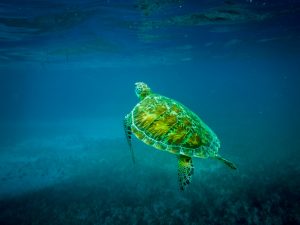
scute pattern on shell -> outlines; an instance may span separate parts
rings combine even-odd
[[[160,95],[152,94],[136,105],[136,106],[131,113],[133,131],[138,138],[147,144],[151,145],[157,149],[166,150],[172,153],[177,154],[181,153],[189,156],[206,157],[210,154],[209,151],[216,152],[219,147],[219,143],[215,134],[203,123],[199,117],[180,103],[176,101]]]

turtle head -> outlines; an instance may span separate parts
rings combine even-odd
[[[142,82],[138,82],[136,83],[135,84],[135,92],[137,96],[140,100],[142,100],[150,94],[152,93],[151,89],[147,86],[148,85]]]

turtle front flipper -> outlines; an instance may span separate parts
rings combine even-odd
[[[124,128],[125,134],[130,150],[133,162],[134,163],[135,163],[135,159],[133,150],[131,140],[132,132],[131,127],[131,123],[130,116],[129,114],[125,116],[124,121]]]
[[[181,155],[179,155],[178,158],[178,176],[180,189],[181,191],[185,190],[186,186],[190,183],[191,183],[193,172],[194,174],[194,168],[192,162],[192,158],[187,156]]]
[[[230,168],[236,170],[237,168],[235,164],[228,160],[224,158],[219,155],[216,155],[214,158],[222,162]]]

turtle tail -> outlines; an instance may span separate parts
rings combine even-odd
[[[232,162],[224,158],[219,155],[216,155],[214,158],[222,162],[227,166],[232,169],[236,170],[237,169],[236,165]]]

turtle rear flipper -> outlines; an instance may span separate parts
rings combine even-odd
[[[214,158],[222,162],[230,168],[236,170],[237,168],[235,164],[228,160],[224,158],[219,155],[215,156]]]
[[[194,168],[192,162],[192,158],[187,156],[181,155],[179,155],[178,158],[178,176],[180,189],[181,191],[185,190],[186,186],[190,183],[191,183],[193,172],[194,174]]]
[[[135,163],[135,159],[133,150],[131,140],[132,133],[131,126],[130,116],[129,114],[125,116],[124,121],[124,129],[126,138],[128,143],[132,158],[133,162],[134,163]]]

